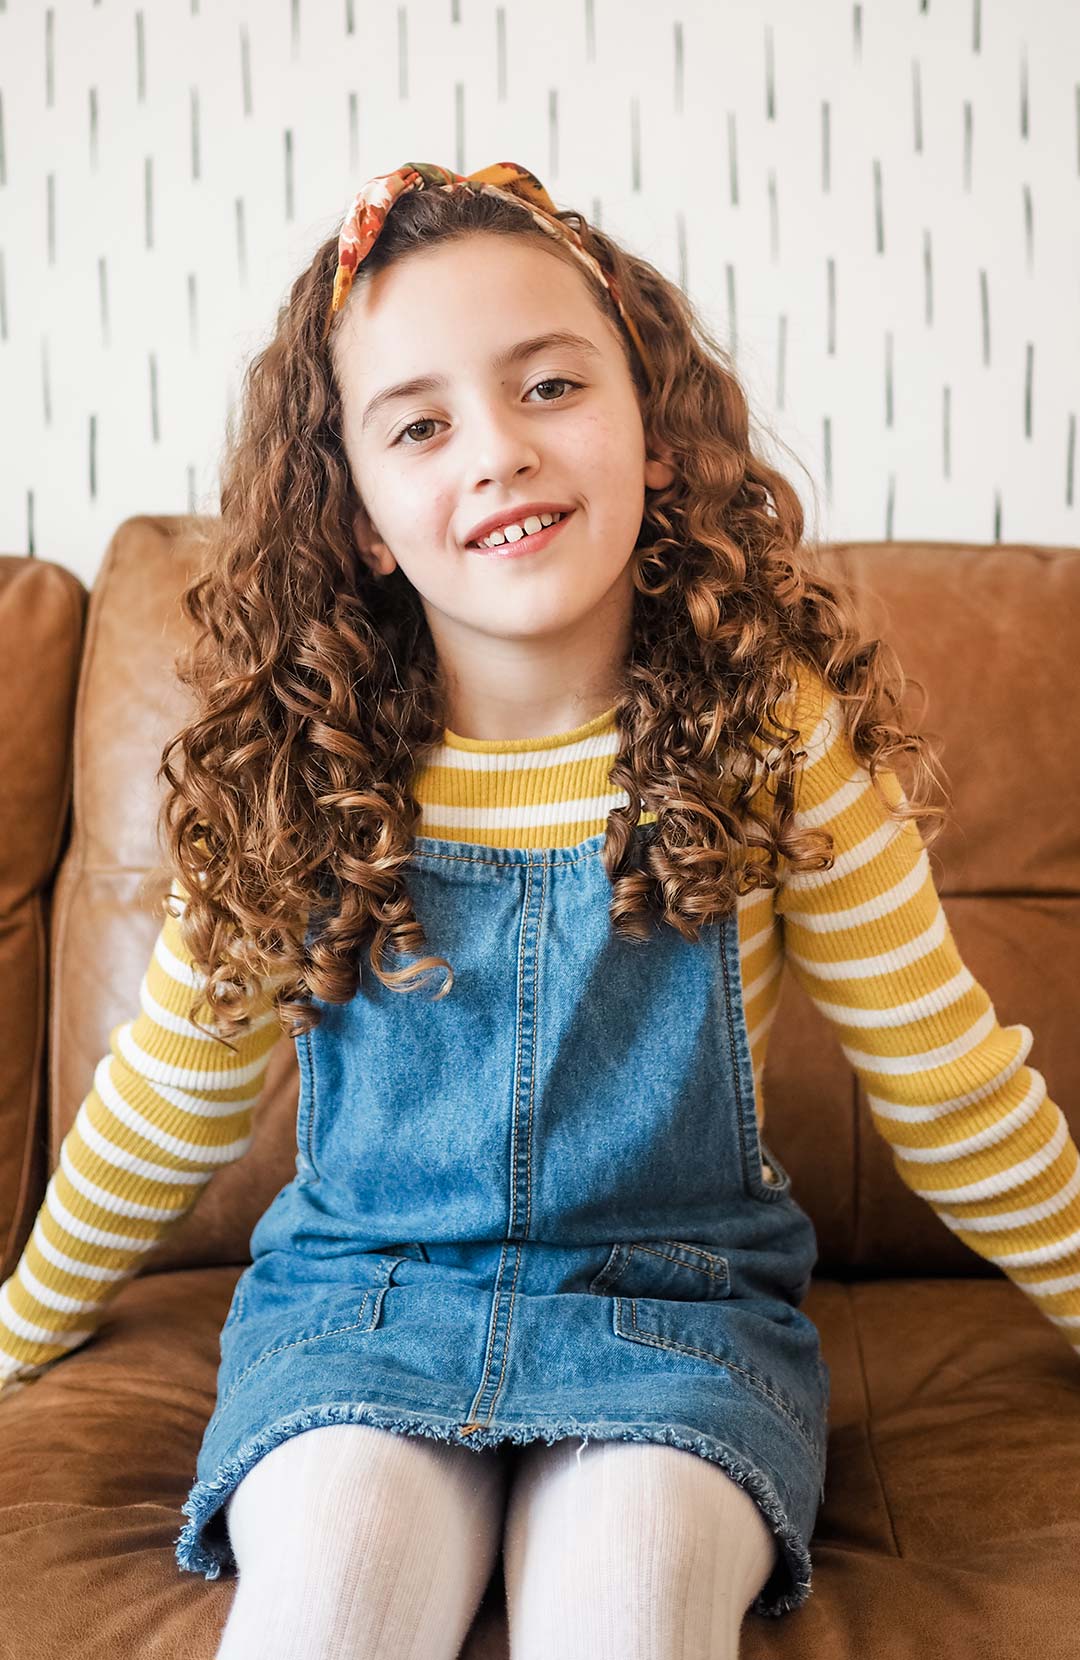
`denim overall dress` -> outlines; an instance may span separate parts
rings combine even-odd
[[[752,1608],[776,1616],[805,1602],[812,1581],[809,1543],[824,1485],[829,1377],[814,1324],[800,1309],[818,1253],[813,1223],[792,1197],[790,1177],[760,1140],[741,992],[737,912],[704,928],[694,944],[664,924],[647,941],[627,940],[611,929],[603,832],[570,847],[521,849],[415,835],[406,881],[430,948],[454,965],[454,988],[435,1001],[445,970],[411,993],[388,991],[366,967],[355,996],[344,1006],[316,1001],[322,1024],[296,1040],[299,1066],[296,1172],[259,1219],[220,1339],[217,1406],[206,1427],[175,1553],[179,1567],[213,1579],[234,1566],[222,1509],[243,1475],[280,1441],[317,1425],[358,1421],[474,1447],[566,1438],[663,1442],[710,1459],[750,1492],[780,1544],[776,1568]]]

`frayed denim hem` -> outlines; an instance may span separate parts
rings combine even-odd
[[[397,1433],[418,1434],[477,1450],[494,1447],[506,1440],[522,1445],[541,1438],[548,1444],[574,1436],[587,1440],[628,1440],[663,1443],[696,1453],[718,1465],[752,1495],[782,1547],[776,1569],[751,1605],[750,1611],[774,1617],[802,1606],[811,1593],[812,1567],[808,1545],[790,1523],[772,1484],[756,1466],[713,1438],[694,1432],[681,1433],[668,1425],[620,1425],[614,1422],[584,1423],[569,1419],[546,1425],[491,1425],[462,1438],[448,1419],[434,1420],[429,1416],[401,1414],[365,1403],[334,1402],[295,1412],[275,1422],[243,1444],[213,1479],[196,1482],[181,1509],[190,1518],[175,1541],[177,1565],[183,1570],[202,1574],[210,1581],[237,1567],[228,1541],[202,1540],[203,1530],[257,1460],[294,1434],[318,1426],[348,1422],[366,1422]],[[775,1588],[779,1579],[792,1587],[780,1595]]]

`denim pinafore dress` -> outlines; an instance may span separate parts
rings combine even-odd
[[[809,1543],[823,1491],[829,1382],[816,1327],[800,1309],[818,1253],[814,1225],[792,1196],[790,1177],[760,1139],[741,989],[737,911],[705,927],[694,944],[664,924],[647,941],[626,940],[611,928],[603,832],[570,847],[522,849],[415,835],[406,880],[431,950],[454,964],[455,985],[436,1002],[444,969],[413,993],[390,992],[367,968],[347,1005],[317,1002],[322,1024],[296,1040],[300,1080],[295,1173],[259,1219],[222,1333],[216,1407],[206,1427],[176,1549],[178,1566],[211,1579],[234,1567],[222,1507],[256,1460],[286,1438],[321,1424],[363,1422],[477,1448],[567,1437],[662,1442],[712,1460],[750,1492],[780,1544],[776,1568],[752,1608],[775,1616],[804,1602],[812,1583]]]

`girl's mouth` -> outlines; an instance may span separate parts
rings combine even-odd
[[[476,546],[470,547],[466,551],[494,558],[513,558],[542,550],[549,544],[573,515],[573,512],[565,514],[555,523],[536,532],[525,535],[515,542],[507,542],[495,547]]]

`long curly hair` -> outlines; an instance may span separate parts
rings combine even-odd
[[[272,340],[248,363],[238,421],[228,423],[218,518],[200,521],[205,557],[180,601],[195,635],[174,668],[195,699],[192,716],[165,746],[156,779],[166,781],[157,832],[183,896],[182,937],[204,979],[190,1014],[211,1013],[213,1034],[228,1042],[272,999],[283,1029],[296,1038],[320,1022],[312,998],[342,1004],[357,992],[365,946],[373,973],[391,990],[412,991],[441,969],[439,997],[452,990],[453,964],[431,952],[408,891],[405,870],[420,810],[411,782],[421,752],[440,741],[447,719],[446,690],[418,594],[399,568],[379,579],[358,559],[353,524],[360,502],[340,437],[342,406],[327,312],[337,258],[337,234],[325,240],[281,307]],[[619,749],[609,779],[629,799],[609,812],[602,854],[611,883],[610,924],[625,937],[643,941],[665,923],[690,941],[752,887],[779,886],[781,858],[796,872],[832,866],[831,834],[792,822],[799,732],[779,718],[794,666],[811,665],[840,700],[846,732],[892,817],[932,823],[946,813],[924,800],[934,767],[928,740],[896,723],[907,679],[890,645],[860,638],[853,592],[808,568],[802,508],[794,488],[751,448],[748,402],[728,359],[679,287],[572,210],[560,213],[610,271],[658,369],[650,385],[609,294],[574,260],[574,268],[619,332],[649,438],[669,446],[676,478],[649,495],[633,553],[632,641],[615,710]],[[552,257],[573,259],[518,206],[484,192],[411,191],[396,204],[356,281],[436,244],[477,234],[528,237]],[[884,795],[877,774],[905,754],[914,770],[898,806]],[[656,815],[635,838],[642,810]]]

